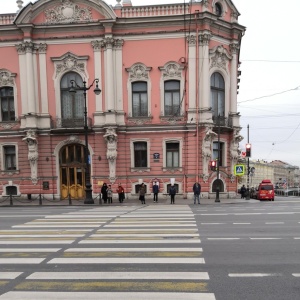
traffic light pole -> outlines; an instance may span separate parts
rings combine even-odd
[[[220,202],[219,193],[220,193],[219,180],[220,175],[219,171],[220,163],[220,115],[218,115],[218,157],[216,165],[217,169],[217,180],[218,184],[216,190],[216,195],[215,202]]]
[[[246,200],[250,200],[250,188],[249,184],[250,168],[250,163],[249,161],[250,157],[247,157],[247,187]],[[249,123],[247,126],[247,141],[249,145]]]

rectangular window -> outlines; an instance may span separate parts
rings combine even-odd
[[[166,143],[166,167],[171,168],[175,168],[179,167],[179,143],[175,142],[176,143]]]
[[[147,117],[148,115],[148,102],[147,87],[147,83],[145,82],[134,82],[136,83],[132,83],[132,113],[133,117]]]
[[[5,170],[16,170],[16,150],[15,146],[5,146],[3,147],[4,157],[4,166]]]
[[[14,95],[13,88],[11,87],[5,87],[0,89],[1,112],[1,120],[4,121],[15,121],[15,117],[14,100]]]
[[[148,166],[147,159],[147,142],[135,142],[134,145],[134,167],[137,168],[145,168]]]
[[[213,160],[214,160],[218,159],[219,155],[218,154],[218,142],[213,142]],[[219,166],[223,166],[223,153],[224,143],[221,143],[220,141],[220,151]]]
[[[176,116],[180,115],[180,82],[178,81],[166,81],[164,85],[164,89],[165,95],[164,94],[165,100],[164,106],[165,113],[164,111],[165,116]]]

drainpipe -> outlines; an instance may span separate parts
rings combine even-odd
[[[198,15],[196,12],[195,16],[196,30],[196,182],[199,182],[199,98],[198,100],[199,96],[199,39],[198,41],[199,35],[198,23],[197,20]]]

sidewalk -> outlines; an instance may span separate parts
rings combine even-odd
[[[71,200],[67,199],[61,200],[51,200],[43,198],[38,198],[30,200],[25,199],[21,199],[17,197],[11,199],[8,197],[0,199],[0,207],[27,206],[84,206],[88,207],[103,206],[116,206],[123,205],[121,206],[132,205],[142,205],[140,201],[136,199],[131,199],[126,198],[124,202],[120,204],[117,199],[113,199],[113,204],[104,204],[103,201],[99,201],[99,197],[94,199],[94,204],[84,204],[84,200]],[[257,200],[253,199],[247,200],[239,198],[235,198],[229,199],[225,198],[220,200],[220,202],[215,202],[215,199],[200,198],[200,205],[209,205],[232,204],[257,203]],[[171,205],[169,197],[162,197],[158,199],[158,203],[154,202],[152,196],[146,196],[146,205],[151,205],[155,206],[164,205]],[[175,205],[193,205],[193,199],[183,199],[182,197],[176,196],[175,199]]]

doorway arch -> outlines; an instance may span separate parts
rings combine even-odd
[[[224,184],[222,180],[220,179],[216,179],[213,181],[212,188],[212,192],[216,192],[217,190],[218,189],[220,193],[223,192],[224,192]]]
[[[60,176],[60,183],[61,197],[64,199],[68,198],[70,194],[71,199],[83,199],[85,196],[85,171],[84,146],[80,144],[70,144],[65,146],[60,150],[59,154]]]

